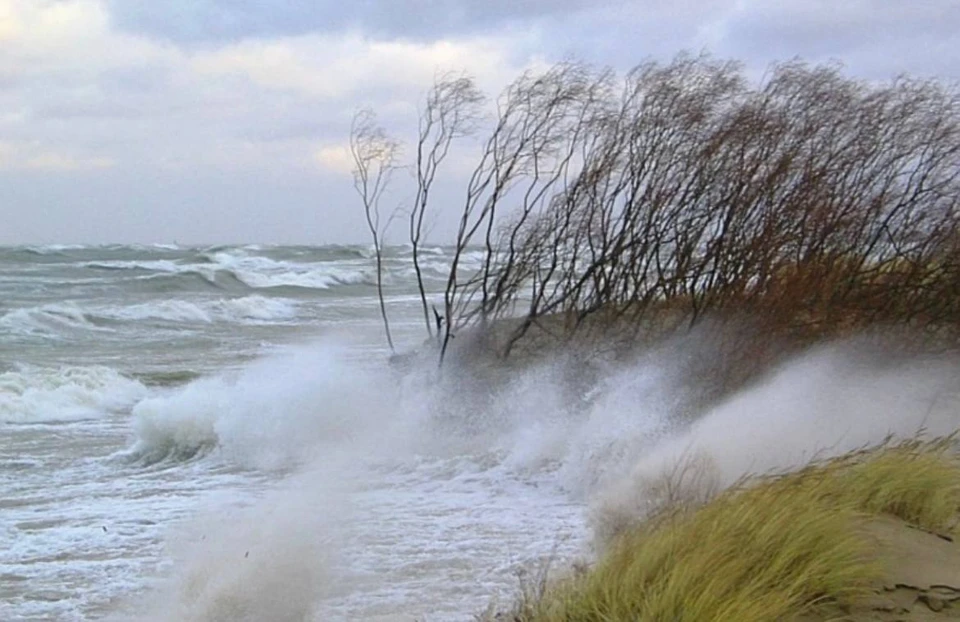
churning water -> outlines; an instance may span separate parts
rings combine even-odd
[[[643,511],[637,483],[693,452],[708,456],[722,483],[747,472],[789,467],[817,455],[855,448],[892,434],[941,433],[957,428],[957,369],[946,361],[879,366],[831,350],[812,354],[771,374],[765,381],[694,419],[681,417],[683,374],[663,353],[604,371],[589,394],[577,394],[566,381],[570,364],[532,368],[493,390],[471,380],[469,370],[437,370],[433,363],[401,373],[385,364],[371,257],[363,247],[43,246],[0,249],[0,620],[469,620],[493,599],[510,600],[519,572],[553,558],[555,564],[590,555],[594,529],[606,516]],[[404,348],[418,347],[425,333],[407,250],[393,247],[385,263],[386,296],[397,338]],[[434,295],[441,289],[450,257],[436,247],[424,257],[426,286]]]

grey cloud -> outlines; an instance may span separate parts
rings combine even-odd
[[[182,42],[198,42],[281,35],[295,35],[310,32],[333,32],[352,29],[379,36],[432,40],[452,35],[487,30],[518,20],[525,20],[618,4],[633,3],[627,0],[359,0],[354,2],[298,0],[275,0],[271,2],[250,0],[110,0],[110,10],[116,24],[125,29]]]
[[[0,170],[5,199],[0,206],[0,242],[141,241],[362,241],[364,231],[349,179],[319,168],[308,160],[320,146],[343,143],[353,110],[369,103],[381,112],[381,120],[409,139],[413,108],[422,93],[420,86],[371,83],[334,99],[260,85],[240,75],[191,74],[188,62],[229,40],[313,32],[339,33],[355,27],[370,35],[429,39],[483,31],[507,33],[496,41],[509,49],[511,62],[572,56],[622,69],[649,57],[669,58],[681,49],[707,49],[722,57],[739,58],[755,69],[798,55],[811,60],[842,59],[856,76],[887,77],[900,71],[959,76],[960,3],[949,0],[851,0],[847,3],[812,0],[639,0],[629,1],[549,0],[433,1],[367,0],[356,5],[288,0],[256,3],[250,0],[109,0],[114,26],[178,42],[154,47],[175,52],[167,65],[159,50],[125,63],[108,62],[102,68],[80,56],[82,71],[20,72],[0,85],[0,142],[35,145],[70,156],[111,158],[117,166],[74,171]],[[462,181],[444,177],[452,204],[462,196]],[[292,42],[308,55],[316,42]]]
[[[869,77],[884,78],[899,72],[960,76],[960,3],[953,0],[920,0],[912,2],[893,2],[889,0],[851,0],[842,3],[831,0],[786,0],[776,3],[751,0],[726,13],[715,25],[716,31],[708,42],[717,53],[748,59],[784,60],[797,56],[816,61],[839,59],[857,73]]]

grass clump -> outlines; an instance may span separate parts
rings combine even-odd
[[[853,455],[827,466],[835,471],[827,481],[835,487],[829,494],[839,502],[852,503],[859,511],[869,514],[885,514],[899,518],[911,524],[928,530],[944,532],[953,530],[960,506],[960,460],[954,451],[955,439],[951,437],[931,443],[912,441],[871,451],[860,457]]]
[[[861,527],[875,515],[892,515],[916,526],[942,531],[950,529],[960,507],[960,466],[952,438],[932,443],[916,441],[883,446],[816,463],[794,473],[745,481],[698,508],[680,507],[653,517],[617,536],[593,568],[543,589],[536,600],[521,601],[508,617],[525,622],[644,620],[657,621],[786,620],[815,611],[822,606],[849,605],[881,579],[882,569]]]

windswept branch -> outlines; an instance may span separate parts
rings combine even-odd
[[[381,226],[380,201],[392,177],[399,148],[398,143],[387,136],[385,132],[377,123],[375,113],[364,108],[356,113],[351,126],[350,141],[350,149],[354,164],[353,175],[354,187],[362,202],[366,222],[371,236],[375,254],[377,291],[381,315],[387,340],[391,351],[395,351],[383,291],[383,239],[384,231]]]

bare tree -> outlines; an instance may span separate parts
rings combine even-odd
[[[389,137],[377,123],[376,115],[370,109],[362,109],[355,114],[351,127],[350,138],[350,148],[354,163],[353,176],[355,189],[362,201],[365,217],[371,236],[375,253],[377,290],[381,315],[387,340],[391,351],[395,351],[383,293],[383,239],[385,226],[381,229],[380,201],[393,173],[399,149],[398,143]]]
[[[568,134],[582,125],[583,102],[589,99],[585,94],[592,86],[587,68],[578,63],[562,63],[541,75],[525,74],[509,86],[498,102],[498,113],[495,125],[483,148],[481,157],[469,180],[455,243],[454,255],[445,292],[445,312],[447,320],[442,340],[441,361],[455,329],[477,318],[485,323],[490,315],[492,277],[499,253],[495,246],[497,220],[502,202],[518,196],[525,207],[516,225],[521,228],[540,205],[550,197],[552,188],[563,179],[575,153]],[[463,261],[470,246],[478,240],[483,246],[483,260],[479,270],[461,280]]]
[[[883,321],[960,334],[960,92],[955,85],[901,78],[885,85],[846,78],[838,67],[794,61],[774,66],[761,83],[749,85],[739,63],[681,54],[669,63],[643,62],[622,78],[578,63],[561,63],[541,73],[525,73],[504,90],[465,189],[444,296],[445,324],[439,332],[441,362],[454,332],[500,323],[499,352],[504,357],[535,326],[569,340],[597,326],[641,331],[652,325],[673,328],[692,327],[704,319],[753,315],[772,329],[816,338]],[[424,320],[431,327],[418,254],[431,188],[453,140],[477,127],[478,94],[469,79],[445,75],[436,81],[421,117],[417,156],[417,195],[409,224]],[[383,174],[388,178],[396,149],[367,119],[355,125],[356,144],[387,146],[354,150],[360,173],[356,179],[379,248],[377,206]]]
[[[428,335],[434,336],[420,262],[419,252],[430,194],[438,169],[447,156],[454,140],[474,132],[480,117],[480,108],[485,99],[471,77],[461,74],[446,73],[438,77],[427,96],[424,108],[420,113],[416,161],[416,172],[417,188],[413,207],[409,215],[409,237],[412,248],[412,259],[421,301],[424,319]],[[440,320],[438,316],[436,330],[440,330]]]
[[[643,63],[627,76],[619,93],[605,86],[607,78],[576,65],[562,64],[539,76],[525,76],[509,87],[499,101],[499,117],[469,185],[457,240],[455,265],[475,237],[483,243],[484,266],[470,277],[452,269],[447,290],[447,314],[462,327],[516,314],[520,304],[521,320],[503,344],[503,354],[546,314],[566,318],[561,329],[571,335],[594,313],[638,330],[648,317],[685,319],[690,327],[706,316],[755,312],[781,328],[823,332],[875,321],[959,326],[958,295],[934,296],[957,286],[956,232],[960,226],[960,103],[956,89],[936,83],[902,79],[885,86],[843,78],[838,67],[791,62],[774,67],[766,82],[748,88],[738,64],[682,55],[669,64]]]

